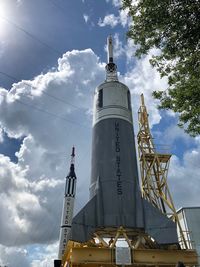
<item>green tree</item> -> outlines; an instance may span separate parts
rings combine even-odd
[[[132,19],[132,23],[127,34],[129,38],[133,39],[136,45],[138,45],[135,55],[139,57],[148,53],[150,49],[155,48],[159,49],[159,54],[154,54],[149,62],[157,69],[162,77],[168,76],[168,88],[164,91],[156,91],[153,93],[154,97],[160,100],[159,108],[164,109],[170,109],[179,114],[179,126],[184,127],[185,131],[192,136],[196,136],[200,134],[200,0],[122,0],[122,9],[127,8]]]

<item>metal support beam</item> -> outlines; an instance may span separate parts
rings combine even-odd
[[[99,236],[99,235],[95,233],[94,235],[105,247],[109,247],[109,246],[104,239]]]
[[[162,266],[175,266],[179,262],[183,262],[187,266],[192,266],[197,265],[198,260],[196,251],[192,250],[171,250],[149,249],[132,249],[132,260],[133,258],[132,266],[138,265],[149,266],[147,265]],[[83,247],[81,248],[73,248],[71,253],[71,259],[70,263],[74,266],[77,265],[81,266],[81,264],[90,266],[90,265],[94,266],[99,264],[104,266],[105,265],[115,265],[115,249],[107,248],[93,248]]]

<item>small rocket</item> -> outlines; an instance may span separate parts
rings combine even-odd
[[[60,232],[59,245],[58,259],[62,261],[62,255],[63,257],[65,251],[65,247],[69,239],[69,234],[71,230],[71,227],[73,215],[75,197],[76,187],[76,177],[74,164],[75,156],[75,149],[73,146],[72,150],[71,159],[70,169],[69,173],[66,178],[65,192],[63,206],[61,224]]]
[[[107,229],[114,230],[122,226],[127,229],[142,232],[150,236],[159,244],[165,245],[178,243],[176,228],[176,224],[146,200],[142,198],[139,182],[134,136],[132,112],[131,99],[129,88],[125,85],[118,81],[116,64],[114,63],[112,37],[109,36],[107,42],[108,58],[108,62],[106,66],[106,80],[96,88],[94,99],[93,126],[92,155],[90,192],[90,200],[79,212],[73,219],[70,236],[70,240],[81,242],[85,242],[91,239],[95,232],[102,231]]]

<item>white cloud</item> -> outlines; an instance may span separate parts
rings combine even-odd
[[[106,0],[107,3],[111,2],[114,7],[121,7],[122,5],[122,0]],[[135,4],[139,3],[138,2],[138,0],[133,0],[131,1],[132,5]]]
[[[30,263],[27,256],[27,252],[25,249],[16,247],[10,248],[0,245],[0,266],[9,266],[22,267],[20,266],[27,267],[31,267]]]
[[[87,23],[89,19],[89,16],[86,14],[83,15],[83,16],[85,23]]]
[[[116,17],[114,14],[110,14],[105,16],[104,19],[100,18],[98,22],[98,24],[100,27],[111,26],[111,28],[113,28],[119,24],[120,25],[124,28],[128,25],[128,27],[131,23],[131,19],[128,14],[128,9],[120,9],[120,8],[122,5],[122,0],[106,0],[107,3],[112,2],[112,4],[117,10],[118,14]]]
[[[55,242],[55,243],[47,245],[32,246],[28,246],[27,248],[23,247],[17,248],[19,247],[7,247],[0,245],[0,266],[30,267],[42,267],[46,266],[50,267],[54,267],[54,261],[57,257],[58,246],[58,242]]]
[[[54,267],[54,259],[58,258],[57,257],[58,246],[58,242],[51,244],[46,246],[37,248],[34,254],[35,256],[35,257],[32,262],[31,267],[42,267],[46,266],[50,267]]]
[[[45,187],[38,192],[37,187],[39,183],[33,183],[28,180],[28,169],[24,168],[21,168],[20,164],[12,163],[9,158],[2,155],[0,155],[0,189],[0,197],[5,200],[0,202],[0,209],[1,213],[0,222],[1,226],[0,231],[0,244],[12,246],[37,242],[46,242],[51,240],[55,240],[56,236],[55,234],[47,233],[47,227],[54,227],[55,221],[58,225],[59,219],[56,218],[61,214],[57,210],[60,201],[56,201],[56,197],[50,198],[46,201],[50,194],[59,194],[63,185],[62,181],[43,177],[43,181],[48,180]],[[56,215],[52,215],[54,211]]]
[[[200,186],[199,188],[200,180],[200,145],[199,147],[189,150],[184,153],[183,160],[180,160],[177,156],[173,156],[171,160],[170,168],[169,173],[169,184],[176,207],[178,208],[186,206],[199,206],[200,200]]]
[[[110,15],[106,15],[102,21],[101,17],[98,22],[98,24],[100,27],[111,26],[109,27],[114,28],[119,22],[119,18],[117,17],[113,14],[108,14]]]
[[[125,10],[120,10],[119,13],[119,18],[120,24],[124,27],[130,23],[130,19],[128,15],[128,9],[123,9]]]
[[[101,18],[99,18],[98,24],[100,27],[111,26],[109,27],[113,28],[119,24],[123,27],[127,27],[125,26],[128,25],[130,21],[130,18],[128,17],[128,13],[127,9],[123,10],[119,10],[118,13],[120,15],[116,16],[114,14],[110,14],[106,15],[103,19]]]
[[[194,139],[184,132],[184,130],[179,127],[175,124],[173,124],[166,128],[164,132],[162,134],[162,138],[167,145],[168,143],[170,146],[175,145],[177,140],[181,141],[180,140],[186,144],[184,145],[191,145],[191,142],[194,142]]]
[[[115,7],[120,7],[122,3],[122,0],[106,0],[107,4],[108,2],[112,2],[112,5]]]

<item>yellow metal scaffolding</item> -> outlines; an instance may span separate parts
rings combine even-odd
[[[181,240],[180,241],[181,247],[187,249],[192,247],[188,240],[186,240],[186,236],[183,231],[171,196],[167,181],[167,177],[171,155],[169,154],[157,153],[150,130],[147,110],[144,101],[144,97],[142,93],[141,98],[141,105],[138,112],[139,131],[137,136],[138,140],[138,149],[140,166],[141,180],[141,184],[142,196],[150,202],[162,212],[168,215],[176,222],[180,236]]]

